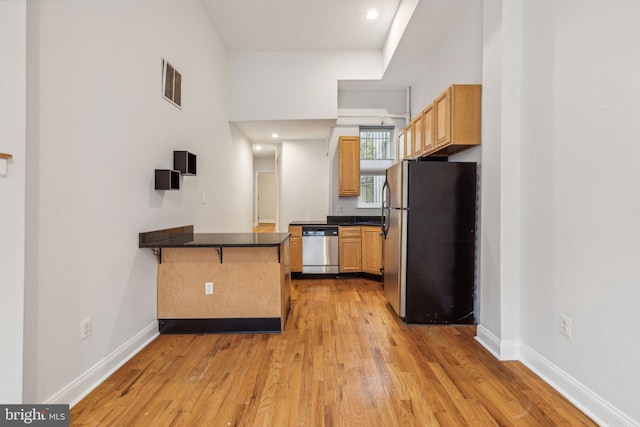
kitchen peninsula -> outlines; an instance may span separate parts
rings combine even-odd
[[[151,248],[158,258],[157,299],[157,314],[160,333],[214,333],[237,332],[280,332],[284,330],[290,303],[290,288],[289,233],[193,233],[193,225],[139,233],[139,248]]]

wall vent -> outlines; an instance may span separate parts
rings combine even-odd
[[[181,109],[181,93],[182,75],[167,61],[163,59],[162,62],[162,97],[177,107]]]

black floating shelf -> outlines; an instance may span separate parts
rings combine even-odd
[[[162,169],[155,169],[155,190],[180,190],[180,171],[176,170]]]
[[[196,155],[187,151],[173,151],[173,166],[174,170],[178,170],[183,175],[196,176]]]

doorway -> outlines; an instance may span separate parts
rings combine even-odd
[[[257,172],[257,220],[258,224],[275,224],[276,220],[276,197],[275,172]]]

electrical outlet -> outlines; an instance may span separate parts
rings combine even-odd
[[[92,335],[92,319],[93,318],[89,317],[80,322],[80,339],[83,340],[87,338]]]
[[[210,295],[214,294],[213,293],[213,282],[205,282],[205,294]]]
[[[559,324],[560,329],[560,333],[570,338],[572,337],[572,319],[567,316],[561,314],[560,317],[560,326]]]

